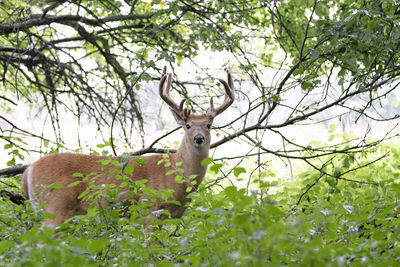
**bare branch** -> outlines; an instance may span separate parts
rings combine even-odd
[[[30,166],[28,165],[20,165],[18,166],[14,166],[2,169],[0,169],[0,176],[14,176],[22,173]]]

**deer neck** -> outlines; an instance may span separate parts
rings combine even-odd
[[[207,165],[201,165],[202,160],[209,157],[209,150],[210,144],[209,142],[200,147],[196,147],[193,143],[193,141],[184,136],[180,146],[178,150],[175,154],[175,162],[182,162],[182,167],[184,170],[184,177],[186,180],[188,185],[194,180],[196,180],[196,187],[201,183],[205,175],[207,169]],[[195,179],[191,178],[192,175],[197,175]]]

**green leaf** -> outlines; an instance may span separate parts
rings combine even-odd
[[[168,200],[161,202],[165,205],[169,204],[173,204],[179,206],[181,206],[181,203],[179,201],[173,200]]]
[[[4,149],[9,149],[13,147],[13,144],[11,143],[6,144],[4,145]]]
[[[141,166],[146,165],[147,161],[147,159],[145,158],[134,158],[133,160],[139,165]]]
[[[178,175],[174,177],[174,179],[176,183],[184,183],[185,181],[185,180],[182,176]]]
[[[83,182],[80,180],[78,181],[76,181],[72,183],[67,185],[67,188],[70,188],[75,186]]]
[[[233,199],[234,198],[236,198],[237,192],[237,190],[235,186],[230,186],[224,189],[224,193],[229,197]]]
[[[179,55],[176,55],[177,64],[180,65],[181,65],[182,61],[183,61],[183,57]]]
[[[189,179],[192,180],[196,179],[198,176],[197,174],[193,174],[189,176]]]
[[[234,169],[233,167],[233,171],[236,178],[237,177],[242,173],[246,173],[246,169],[242,167],[235,167]]]
[[[216,163],[218,164],[213,164],[210,168],[210,170],[214,172],[214,173],[218,173],[221,168],[223,165],[224,164]]]
[[[313,85],[313,83],[311,82],[305,81],[307,82],[303,82],[301,85],[301,87],[302,89],[308,91],[306,90],[312,89]]]
[[[55,219],[56,217],[56,215],[48,213],[43,213],[43,219]]]
[[[2,241],[0,241],[0,254],[3,254],[3,252],[9,249],[15,245],[16,244],[12,241],[4,240]]]
[[[183,162],[181,160],[180,162],[176,162],[175,165],[177,167],[178,167],[182,166]]]
[[[211,158],[206,158],[201,161],[201,165],[204,166],[211,164],[213,161],[213,159]]]
[[[50,187],[54,189],[60,189],[65,187],[57,182],[56,182],[52,184],[51,185]]]
[[[132,175],[134,171],[134,169],[135,169],[133,165],[128,165],[123,169],[124,173],[126,173],[128,175]]]
[[[338,126],[337,124],[330,124],[329,129],[329,133],[333,133],[337,130]]]
[[[336,186],[338,183],[338,179],[336,179],[332,177],[326,177],[326,181],[330,186],[335,187],[336,187]]]
[[[170,169],[172,170],[168,170],[166,173],[166,176],[171,175],[175,173],[175,170],[174,169]]]
[[[101,253],[102,250],[108,246],[109,246],[109,240],[105,239],[97,239],[95,240],[89,240],[87,247],[89,252],[92,254]]]

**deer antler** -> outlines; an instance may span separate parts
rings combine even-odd
[[[159,92],[160,96],[164,101],[170,108],[181,120],[186,121],[190,114],[191,113],[189,109],[183,108],[186,99],[182,100],[179,105],[175,103],[175,101],[171,98],[169,94],[171,85],[172,77],[172,73],[166,74],[166,65],[163,70],[163,72],[162,76],[160,80],[159,88]],[[168,83],[164,86],[166,79]]]
[[[225,91],[225,97],[223,102],[220,106],[215,109],[213,103],[213,99],[211,96],[210,103],[210,107],[207,111],[207,113],[210,117],[214,118],[228,108],[233,102],[235,97],[234,94],[234,86],[232,78],[230,73],[227,69],[227,81],[220,79],[218,80],[223,84]]]

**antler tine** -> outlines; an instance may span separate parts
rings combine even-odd
[[[227,69],[227,78],[228,82],[222,79],[218,79],[222,84],[223,85],[225,90],[224,99],[223,103],[218,107],[215,109],[213,104],[213,100],[211,97],[210,102],[210,107],[208,113],[213,117],[214,117],[218,115],[228,108],[233,102],[235,97],[234,94],[234,86],[232,78],[230,73]]]
[[[176,111],[179,111],[179,107],[172,99],[169,94],[171,84],[172,76],[173,75],[164,73],[165,70],[166,72],[166,68],[164,68],[163,75],[162,76],[160,80],[159,89],[159,93],[161,97],[170,107]],[[164,86],[166,81],[167,79],[167,83],[166,86]]]
[[[226,73],[227,71],[228,83],[229,87],[232,88],[232,92],[234,88],[233,80],[230,72],[227,70]]]
[[[168,106],[179,116],[183,119],[187,118],[190,114],[190,110],[183,108],[186,99],[182,100],[179,105],[171,98],[169,93],[170,91],[172,80],[172,73],[166,74],[166,65],[163,70],[163,72],[162,76],[160,80],[159,89],[159,93],[161,97]],[[166,80],[167,82],[166,86],[164,86]]]

